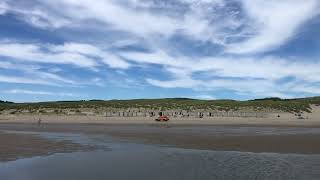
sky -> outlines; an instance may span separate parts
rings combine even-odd
[[[29,102],[63,100],[163,98],[181,97],[203,99],[233,99],[242,100],[269,97],[294,98],[320,95],[320,0],[161,0],[4,0],[0,0],[0,99],[18,102]]]

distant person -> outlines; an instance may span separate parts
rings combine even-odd
[[[40,117],[38,120],[38,126],[41,126],[42,121]]]

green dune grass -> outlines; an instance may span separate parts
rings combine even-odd
[[[83,108],[94,108],[92,109],[105,108],[123,109],[134,108],[139,108],[161,110],[171,110],[175,109],[184,110],[208,110],[231,111],[251,110],[252,111],[278,111],[295,113],[296,112],[310,112],[311,108],[310,105],[315,104],[320,105],[320,97],[311,97],[309,98],[289,99],[271,98],[259,99],[243,101],[229,100],[203,100],[183,98],[152,99],[144,99],[122,100],[110,100],[106,101],[102,100],[97,100],[65,101],[49,102],[27,103],[14,103],[10,102],[0,101],[0,110],[16,109],[19,110],[31,110],[45,108],[61,109],[68,108],[72,109]]]

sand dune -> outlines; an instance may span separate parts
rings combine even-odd
[[[306,113],[302,114],[302,118],[300,119],[295,115],[291,113],[270,113],[266,115],[268,116],[263,118],[249,117],[215,117],[193,118],[175,118],[171,117],[169,122],[165,122],[168,124],[188,124],[229,125],[262,125],[305,126],[320,126],[320,106],[312,106],[312,113]],[[0,115],[0,123],[37,123],[39,118],[42,120],[42,123],[73,123],[88,124],[86,123],[95,124],[149,124],[160,123],[154,121],[156,117],[109,117],[92,115],[83,116],[85,115],[58,115],[54,114],[46,115],[35,114],[31,115]]]

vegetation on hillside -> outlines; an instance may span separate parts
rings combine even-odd
[[[20,110],[27,110],[31,111],[48,108],[53,109],[77,109],[84,108],[97,109],[101,108],[124,109],[133,109],[131,108],[140,109],[171,110],[175,109],[178,110],[207,110],[230,111],[242,111],[246,110],[255,111],[267,111],[298,112],[310,112],[310,105],[315,104],[320,105],[320,97],[311,97],[313,98],[290,99],[270,98],[250,100],[248,101],[222,100],[202,100],[183,98],[154,99],[145,99],[123,100],[113,100],[105,101],[101,100],[77,101],[64,101],[50,102],[28,103],[12,103],[1,101],[0,106],[0,111],[13,109]]]

